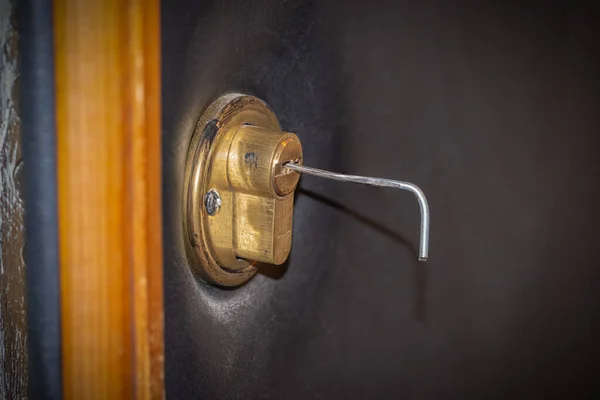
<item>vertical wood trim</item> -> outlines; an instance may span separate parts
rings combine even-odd
[[[160,57],[159,4],[158,0],[55,0],[56,84],[59,224],[63,358],[63,391],[65,399],[158,399],[164,397],[163,372],[163,324],[160,156]]]

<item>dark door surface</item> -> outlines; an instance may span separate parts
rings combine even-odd
[[[164,187],[166,388],[168,398],[272,398],[277,399],[526,397],[546,395],[573,397],[593,390],[598,361],[598,239],[600,231],[597,190],[599,166],[598,137],[600,130],[596,13],[589,6],[564,2],[541,6],[502,2],[477,3],[373,1],[206,1],[178,0],[163,3],[163,153]],[[261,97],[275,110],[285,130],[297,133],[303,143],[306,165],[344,172],[409,180],[419,185],[428,197],[431,213],[430,262],[417,263],[418,206],[410,194],[303,177],[296,197],[292,253],[285,267],[266,269],[242,288],[223,290],[196,280],[186,262],[181,224],[183,172],[191,131],[204,108],[219,95],[233,90]]]

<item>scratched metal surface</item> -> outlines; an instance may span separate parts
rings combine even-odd
[[[18,34],[15,27],[14,4],[12,0],[0,0],[0,174],[1,178],[0,189],[0,375],[0,399],[22,399],[27,397],[27,350],[26,345],[27,335],[25,313],[25,267],[22,255],[24,240],[23,216],[24,210],[20,187],[21,168],[22,164],[20,137],[20,120],[18,111],[19,67]]]

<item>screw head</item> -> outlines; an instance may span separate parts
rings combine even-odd
[[[209,216],[215,215],[219,210],[222,203],[222,200],[218,192],[214,189],[210,189],[206,194],[204,198],[204,205],[207,212]]]

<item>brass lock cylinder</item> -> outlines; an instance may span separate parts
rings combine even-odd
[[[287,162],[300,159],[302,155],[301,143],[295,134],[274,131],[256,126],[245,125],[240,127],[235,135],[228,152],[227,177],[234,194],[233,225],[233,246],[236,257],[266,263],[279,265],[286,261],[290,251],[292,235],[293,197],[292,193],[299,179],[299,174],[295,172],[282,173],[282,165]]]
[[[291,248],[294,193],[301,173],[344,182],[397,189],[410,192],[417,198],[421,215],[418,261],[427,261],[429,240],[429,206],[423,191],[414,183],[389,179],[336,173],[302,165],[302,149],[299,138],[295,134],[282,132],[276,117],[266,104],[253,96],[229,93],[213,102],[199,119],[192,137],[186,167],[184,205],[184,232],[187,237],[186,250],[193,271],[208,282],[224,286],[237,286],[249,280],[257,271],[258,263],[282,264],[288,257]]]
[[[191,141],[186,168],[184,204],[184,232],[187,236],[186,247],[189,261],[195,273],[205,280],[223,286],[234,286],[244,283],[256,273],[258,263],[281,264],[287,259],[291,246],[294,193],[300,175],[296,172],[282,167],[286,162],[302,163],[302,148],[299,138],[293,133],[282,132],[274,114],[265,103],[255,97],[237,94],[230,94],[217,99],[204,113],[198,122]]]

